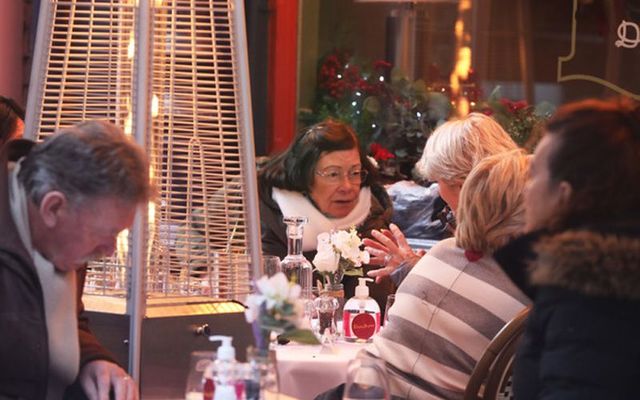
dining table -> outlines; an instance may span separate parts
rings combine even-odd
[[[279,392],[303,400],[312,400],[319,394],[337,386],[346,381],[348,362],[356,357],[358,353],[366,347],[367,343],[354,343],[338,341],[332,345],[304,345],[291,343],[276,346],[276,356],[279,381]]]

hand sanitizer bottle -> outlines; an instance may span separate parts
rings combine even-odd
[[[217,350],[217,358],[211,366],[213,373],[214,381],[215,385],[214,400],[237,400],[236,389],[235,391],[236,371],[235,349],[231,344],[233,338],[229,336],[216,336],[209,336],[209,341],[220,341],[221,345]]]
[[[344,334],[346,341],[370,342],[373,335],[379,331],[380,327],[380,309],[377,303],[373,298],[369,297],[369,290],[366,284],[367,281],[374,281],[370,278],[359,278],[359,284],[355,289],[355,296],[348,300],[344,307],[343,322]]]

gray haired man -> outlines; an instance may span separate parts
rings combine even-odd
[[[132,225],[137,206],[149,200],[152,189],[149,181],[147,160],[142,150],[111,123],[93,120],[63,130],[30,148],[22,141],[10,142],[0,155],[0,309],[0,398],[43,399],[61,399],[74,381],[79,383],[90,400],[107,400],[111,390],[117,400],[134,400],[138,398],[136,385],[99,344],[77,312],[82,312],[80,283],[84,281],[84,267],[88,261],[113,253],[118,233]],[[27,152],[16,162],[10,162],[17,152]]]

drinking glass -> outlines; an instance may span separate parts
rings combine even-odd
[[[281,261],[279,257],[272,255],[263,255],[262,257],[263,267],[263,271],[266,276],[271,277],[277,273],[282,271],[281,265]]]
[[[191,353],[189,374],[187,378],[185,393],[185,398],[188,400],[203,399],[204,383],[204,373],[206,369],[214,360],[216,356],[216,352],[212,351],[195,351]]]
[[[385,307],[383,327],[384,325],[386,328],[389,318],[389,314],[390,310],[396,299],[396,295],[395,294],[391,294],[387,296],[387,298]]]
[[[390,400],[390,392],[387,374],[383,364],[377,360],[366,356],[360,356],[350,361],[347,368],[347,378],[343,396],[343,400],[360,400],[364,399],[373,400]]]

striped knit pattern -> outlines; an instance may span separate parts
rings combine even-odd
[[[410,272],[398,289],[395,302],[390,311],[389,323],[367,349],[367,354],[385,360],[393,395],[409,399],[461,399],[472,370],[491,340],[504,325],[530,302],[509,279],[491,257],[486,256],[474,262],[467,261],[463,250],[455,246],[455,238],[441,241],[429,251]]]

